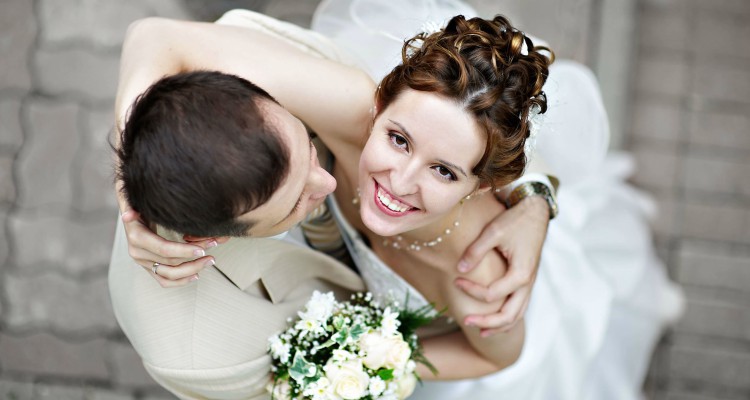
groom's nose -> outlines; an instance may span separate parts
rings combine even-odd
[[[318,165],[311,171],[308,184],[310,188],[311,200],[318,200],[323,198],[334,191],[336,188],[336,181],[334,177],[323,168]]]

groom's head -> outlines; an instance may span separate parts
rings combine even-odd
[[[196,236],[270,236],[284,231],[302,219],[335,189],[335,181],[320,165],[304,125],[282,107],[265,91],[242,78],[217,72],[190,72],[163,78],[141,95],[133,106],[121,135],[121,144],[118,152],[118,178],[122,180],[124,193],[131,206],[146,219],[175,231]]]

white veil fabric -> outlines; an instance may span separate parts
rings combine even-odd
[[[525,319],[526,331],[525,345],[519,360],[513,365],[497,373],[477,379],[447,382],[425,382],[410,399],[415,400],[494,400],[500,398],[512,400],[556,400],[639,399],[651,355],[664,327],[681,315],[682,299],[680,289],[670,282],[653,248],[647,218],[653,208],[648,198],[625,183],[625,178],[633,170],[629,157],[608,155],[609,125],[596,78],[588,68],[576,62],[558,59],[552,66],[544,89],[548,100],[548,108],[538,132],[534,157],[540,157],[561,181],[558,199],[561,212],[550,224],[537,279]],[[403,42],[428,26],[443,25],[454,15],[477,16],[476,11],[463,2],[455,0],[322,0],[313,17],[311,29],[330,38],[377,82],[400,62]],[[535,44],[545,44],[533,38]]]

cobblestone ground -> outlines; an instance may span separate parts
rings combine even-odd
[[[201,1],[195,0],[4,0],[0,4],[0,225],[0,399],[171,399],[147,376],[135,354],[115,323],[107,293],[106,272],[116,215],[108,144],[121,41],[129,22],[149,15],[210,20],[232,6],[255,8],[305,26],[318,0]],[[658,347],[645,392],[653,399],[750,399],[750,174],[750,57],[750,4],[745,0],[641,0],[639,4],[639,36],[630,132],[625,142],[640,163],[634,182],[654,194],[662,210],[655,224],[659,249],[673,276],[685,286],[690,304],[685,318]],[[576,1],[559,16],[564,19],[565,55],[584,61],[594,36],[580,20],[587,20],[598,1]],[[520,2],[507,2],[512,11],[523,11]],[[492,0],[474,0],[477,6],[492,7]]]

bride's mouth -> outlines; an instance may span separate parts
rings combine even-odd
[[[412,211],[418,210],[418,208],[412,206],[395,198],[389,192],[384,189],[376,182],[374,182],[375,188],[375,192],[374,201],[380,210],[386,214],[392,216],[402,216]]]

